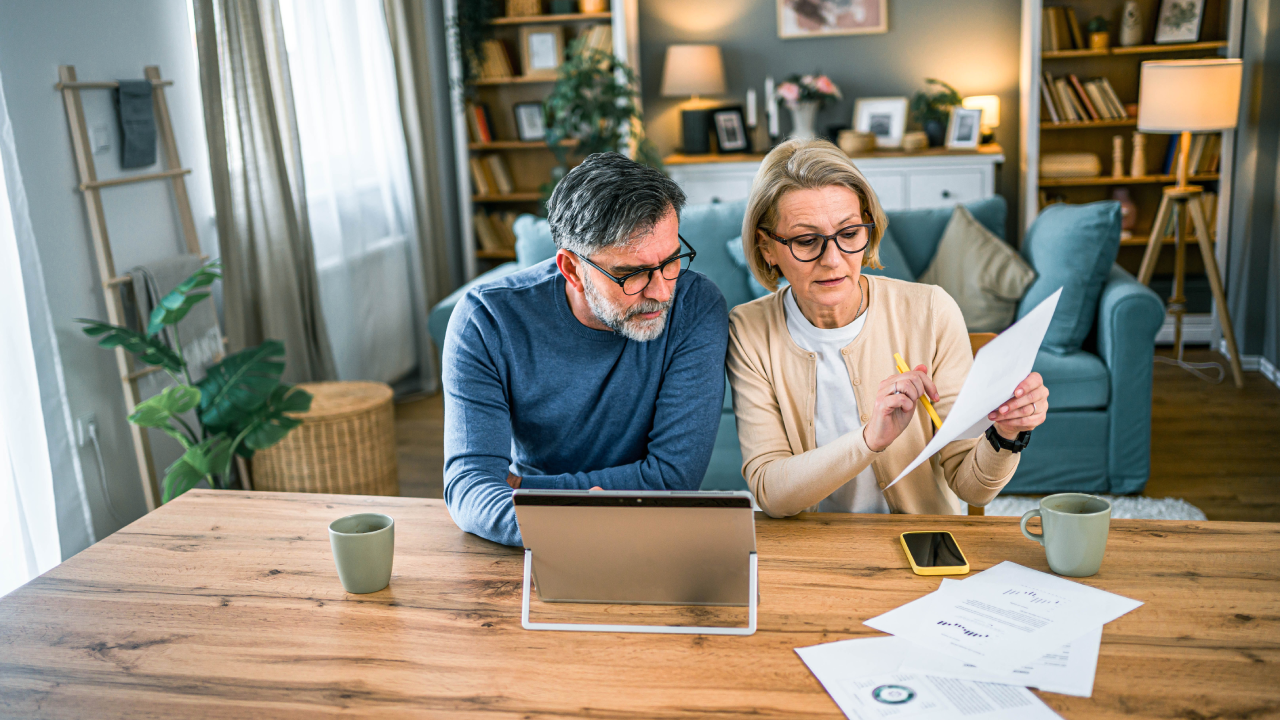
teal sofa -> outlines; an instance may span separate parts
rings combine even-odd
[[[1022,252],[1040,275],[1019,308],[1019,317],[1060,285],[1077,285],[1073,294],[1066,289],[1036,365],[1051,393],[1051,408],[1045,424],[1037,431],[1005,493],[1034,494],[1071,491],[1129,494],[1142,491],[1150,469],[1150,428],[1154,339],[1164,316],[1164,306],[1156,294],[1114,263],[1119,233],[1119,208],[1116,202],[1046,209],[1029,233]],[[746,271],[739,240],[746,201],[686,207],[681,217],[680,233],[699,253],[693,267],[719,285],[730,308],[767,292]],[[886,268],[867,272],[914,281],[932,259],[952,212],[945,209],[888,212],[889,228],[880,253]],[[555,250],[546,222],[527,215],[516,221],[517,260],[487,272],[437,304],[429,315],[429,333],[441,348],[454,304],[472,287],[554,256]],[[745,489],[731,396],[727,387],[719,431],[703,489]],[[1008,209],[1003,198],[997,197],[965,205],[979,222],[1003,239]],[[1103,249],[1092,257],[1077,250],[1092,243]]]

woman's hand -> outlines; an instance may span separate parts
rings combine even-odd
[[[988,419],[993,420],[997,432],[1007,440],[1014,440],[1020,432],[1033,430],[1044,422],[1048,406],[1047,398],[1049,394],[1039,373],[1033,371],[1017,386],[1011,399],[989,414]]]
[[[936,403],[941,398],[924,365],[918,365],[914,370],[889,376],[879,385],[870,419],[864,427],[863,434],[869,448],[876,453],[888,447],[901,433],[914,418],[918,400],[923,394]]]

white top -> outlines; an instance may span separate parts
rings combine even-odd
[[[784,304],[787,328],[791,337],[797,345],[816,356],[817,372],[814,420],[817,447],[823,446],[848,433],[862,431],[854,388],[841,351],[857,337],[865,324],[866,312],[849,324],[837,329],[822,329],[816,327],[802,314],[789,287],[785,293]],[[868,467],[822,500],[817,507],[820,512],[885,513],[891,511],[876,480],[872,467]]]

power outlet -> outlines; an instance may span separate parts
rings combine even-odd
[[[97,425],[95,413],[89,413],[79,417],[76,422],[76,433],[78,445],[84,447],[92,442],[91,436],[96,434]]]

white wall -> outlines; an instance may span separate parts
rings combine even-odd
[[[186,0],[6,0],[0,3],[0,70],[32,223],[41,256],[73,417],[96,413],[103,445],[106,485],[117,509],[130,522],[146,510],[125,414],[121,386],[111,351],[101,349],[81,333],[74,317],[107,318],[87,218],[81,197],[62,96],[54,87],[59,64],[75,65],[80,80],[142,79],[144,65],[158,65],[163,75],[176,83],[166,92],[182,163],[193,171],[186,181],[205,254],[218,255],[194,40]],[[169,182],[155,182],[103,190],[104,202],[117,272],[184,251]],[[119,140],[110,90],[83,91],[88,127],[105,125],[112,130],[112,150],[94,157],[99,178],[118,176]],[[107,513],[92,449],[80,449],[96,535],[103,538],[121,525]],[[84,548],[88,541],[82,528],[61,528],[64,559]],[[156,441],[160,469],[176,454]],[[55,478],[56,483],[74,482],[74,478]]]

